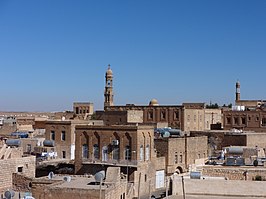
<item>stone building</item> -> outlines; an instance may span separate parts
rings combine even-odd
[[[109,66],[105,76],[106,81],[104,82],[106,83],[104,95],[105,99],[104,106],[104,112],[96,112],[96,117],[103,119],[106,125],[122,125],[130,123],[128,120],[128,112],[131,111],[131,112],[135,111],[135,114],[139,119],[138,123],[151,124],[155,125],[158,123],[167,123],[170,127],[174,128],[178,128],[184,131],[197,130],[209,130],[211,124],[222,123],[221,110],[219,109],[206,109],[204,103],[184,103],[181,105],[160,105],[156,99],[151,100],[148,105],[142,105],[128,104],[124,106],[120,106],[114,105],[113,90],[113,73]],[[139,115],[141,111],[143,116]]]
[[[75,157],[75,126],[78,125],[82,124],[93,125],[101,125],[103,121],[97,120],[48,120],[47,122],[46,120],[45,131],[45,139],[54,141],[55,145],[55,149],[57,154],[58,159],[66,159],[73,160]]]
[[[109,65],[105,75],[104,107],[105,112],[101,112],[101,114],[106,114],[104,117],[109,125],[120,123],[118,124],[125,123],[122,121],[126,121],[125,115],[125,111],[143,111],[143,116],[142,116],[144,124],[153,123],[155,124],[159,122],[168,122],[170,126],[177,127],[181,126],[180,120],[181,122],[181,114],[182,106],[159,106],[158,101],[154,99],[150,101],[149,105],[143,106],[137,106],[133,104],[128,104],[125,106],[114,106],[113,82],[113,73]],[[116,119],[112,119],[114,114],[116,115]],[[99,115],[96,117],[100,117]],[[114,122],[111,121],[114,120]]]
[[[102,113],[107,115],[103,117],[107,120],[107,123],[112,124],[114,124],[110,122],[115,120],[116,124],[117,122],[118,124],[121,117],[123,121],[123,116],[125,111],[142,111],[143,115],[142,117],[144,122],[142,123],[147,124],[168,123],[169,126],[177,128],[181,128],[181,123],[182,119],[181,118],[182,106],[176,105],[159,105],[157,100],[154,99],[150,101],[149,105],[137,105],[129,104],[125,106],[111,106],[105,107],[105,111],[106,112]],[[109,112],[116,113],[116,120],[113,116],[111,119]],[[126,120],[125,118],[124,121]]]
[[[174,173],[182,173],[188,170],[189,166],[189,165],[193,165],[197,159],[206,159],[208,156],[208,140],[207,136],[201,136],[197,137],[187,136],[182,137],[177,137],[159,138],[154,140],[155,146],[157,152],[157,156],[161,156],[165,157],[166,172],[168,176]]]
[[[234,132],[227,130],[212,130],[210,131],[191,131],[190,134],[192,136],[207,136],[208,138],[208,156],[218,156],[223,148],[225,147],[232,146],[244,146],[253,148],[256,147],[261,148],[265,148],[266,137],[266,133],[261,133],[248,131],[242,132]]]
[[[133,123],[138,123],[151,124],[155,125],[159,123],[165,123],[169,126],[173,128],[178,128],[184,131],[195,131],[210,130],[212,124],[222,123],[222,116],[221,109],[211,109],[205,108],[205,103],[184,103],[180,106],[162,105],[158,105],[158,101],[154,99],[149,103],[153,104],[152,102],[156,102],[157,104],[156,106],[152,105],[146,106],[133,105],[119,106],[114,106],[106,107],[105,111],[102,114],[102,119],[106,125],[123,125]],[[129,115],[135,115],[136,121],[129,119]]]
[[[244,132],[242,133],[226,133],[224,136],[222,144],[222,147],[233,146],[240,146],[264,148],[266,147],[266,133],[248,132]]]
[[[94,112],[94,108],[93,103],[87,102],[74,102],[73,105],[73,109],[75,116],[75,118],[87,120],[88,119],[90,119]]]
[[[23,154],[29,154],[34,153],[34,148],[40,146],[42,146],[42,144],[44,140],[44,138],[23,138],[19,139],[20,141],[20,147],[22,147]]]
[[[224,119],[224,129],[227,130],[234,129],[238,129],[244,131],[266,132],[266,101],[264,100],[241,100],[240,97],[240,84],[238,81],[236,84],[236,98],[235,102],[236,106],[233,106],[231,110],[229,110],[223,111]]]
[[[212,130],[212,125],[219,124],[220,124],[222,128],[223,123],[223,119],[222,110],[220,108],[216,109],[205,108],[204,111],[204,126],[205,124],[204,130]]]
[[[51,175],[50,179],[47,177],[37,178],[32,181],[32,194],[34,198],[38,199],[42,198],[43,199],[71,199],[75,198],[84,199],[121,199],[131,199],[133,190],[132,187],[128,187],[126,176],[120,173],[120,167],[108,167],[106,174],[106,178],[104,172],[102,174],[102,184],[96,177],[87,175],[81,176],[71,176]]]
[[[5,136],[10,134],[11,133],[16,131],[17,129],[16,118],[13,116],[1,116],[0,119],[0,137],[5,137]]]
[[[101,170],[105,170],[110,167],[120,167],[122,172],[128,176],[128,180],[134,185],[134,195],[144,195],[151,191],[156,190],[154,189],[164,187],[164,158],[159,159],[160,163],[159,164],[154,152],[154,130],[153,126],[127,125],[117,126],[99,126],[77,125],[76,128],[76,142],[75,165],[75,170],[77,174],[82,174],[86,173],[93,174]]]
[[[236,129],[244,131],[245,131],[266,132],[266,107],[260,107],[253,110],[244,109],[242,110],[233,110],[225,111],[223,112],[224,116],[224,128],[225,130]]]
[[[126,110],[124,111],[107,111],[102,115],[102,119],[103,119],[105,125],[109,126],[112,125],[125,125],[130,124],[143,123],[143,111],[139,110]]]
[[[182,105],[183,109],[182,114],[182,128],[180,128],[184,131],[194,131],[211,130],[211,125],[213,124],[217,124],[222,123],[222,116],[221,109],[217,108],[216,109],[206,108],[204,103],[183,103]]]
[[[35,176],[35,156],[23,156],[23,153],[22,148],[18,147],[9,147],[5,144],[0,150],[0,197],[8,189],[12,189],[12,174],[15,173],[22,174],[27,177],[32,178],[36,177]]]
[[[183,103],[183,115],[182,128],[180,128],[184,131],[199,130],[203,130],[205,127],[205,123],[204,113],[205,107],[204,103]]]

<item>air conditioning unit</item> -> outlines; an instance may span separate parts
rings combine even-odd
[[[112,143],[112,145],[117,145],[115,146],[119,145],[119,140],[113,140]]]

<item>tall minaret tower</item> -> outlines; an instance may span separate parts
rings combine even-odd
[[[105,75],[105,86],[104,97],[105,99],[104,104],[104,108],[108,106],[113,106],[113,73],[110,67],[110,65],[109,63],[108,68]]]
[[[236,102],[240,100],[240,83],[238,80],[236,83],[236,96],[235,100]]]

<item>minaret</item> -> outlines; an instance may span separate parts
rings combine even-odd
[[[236,102],[240,100],[240,83],[238,80],[236,83],[236,96],[235,100]]]
[[[104,97],[105,99],[104,104],[104,108],[109,106],[113,106],[113,73],[110,67],[110,63],[108,66],[108,68],[105,75],[105,86]]]

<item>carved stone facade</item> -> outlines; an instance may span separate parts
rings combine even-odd
[[[182,115],[182,106],[151,106],[143,106],[132,105],[128,105],[124,106],[114,106],[106,107],[105,111],[106,115],[104,119],[109,122],[110,125],[114,124],[119,123],[120,118],[126,121],[123,116],[123,112],[128,111],[141,111],[143,112],[143,116],[142,116],[144,125],[145,124],[168,123],[168,125],[174,128],[179,128],[181,127]],[[112,117],[108,117],[108,115],[111,110],[114,115],[115,112],[117,118]],[[115,120],[116,123],[111,123],[112,120]]]
[[[143,116],[142,116],[144,124],[152,124],[156,125],[158,123],[167,123],[169,127],[181,129],[183,131],[195,131],[210,130],[212,124],[222,123],[222,116],[221,109],[206,109],[204,103],[185,103],[181,105],[172,106],[170,105],[158,105],[160,104],[153,105],[151,101],[149,106],[125,105],[127,106],[114,106],[106,107],[104,112],[101,112],[103,121],[107,125],[122,125],[130,123],[128,120],[128,111],[137,111],[142,112]]]
[[[78,125],[82,124],[91,125],[97,125],[95,124],[101,125],[103,121],[85,120],[67,120],[63,121],[51,120],[47,120],[46,123],[45,130],[46,128],[45,135],[45,139],[48,140],[52,140],[54,141],[58,159],[72,159],[73,161],[75,154],[75,126]]]
[[[225,111],[223,112],[224,118],[224,130],[237,129],[244,131],[245,131],[266,132],[266,108],[260,109],[262,108],[259,108],[255,110],[249,110],[241,111],[233,110]]]
[[[134,183],[134,196],[138,195],[138,189],[141,196],[142,195],[149,192],[149,187],[151,191],[155,189],[155,173],[159,168],[164,170],[164,164],[158,165],[156,165],[157,159],[154,152],[154,130],[153,126],[133,126],[128,125],[118,126],[92,126],[78,125],[76,128],[75,170],[77,174],[82,174],[86,173],[93,174],[101,170],[107,170],[105,168],[117,166],[121,168],[121,172],[128,175],[128,180]],[[139,189],[140,185],[142,189]],[[163,168],[160,167],[163,165]]]

